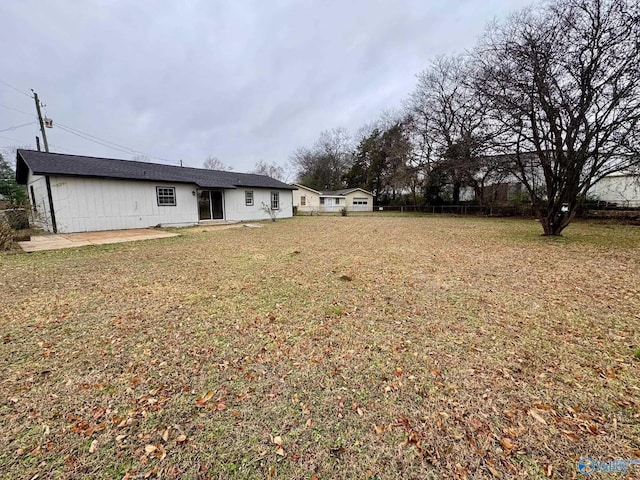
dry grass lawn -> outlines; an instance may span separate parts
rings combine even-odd
[[[530,220],[496,220],[426,216],[349,217],[303,217],[262,224],[264,228],[188,229],[179,238],[0,257],[0,370],[0,475],[4,478],[300,478],[312,479],[461,478],[570,478],[576,475],[576,461],[584,455],[599,459],[640,458],[640,227],[582,223],[571,225],[562,239],[541,238],[539,225]],[[640,465],[630,467],[626,477],[640,477]]]

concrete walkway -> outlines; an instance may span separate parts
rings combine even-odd
[[[78,247],[90,245],[95,245],[110,244],[134,241],[164,238],[178,236],[178,234],[159,230],[149,229],[132,229],[130,230],[122,230],[79,233],[33,236],[30,241],[18,242],[21,248],[26,252],[31,252]]]

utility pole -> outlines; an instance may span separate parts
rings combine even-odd
[[[42,135],[44,144],[45,152],[49,153],[49,150],[47,138],[43,120],[41,112],[40,103],[38,98],[38,94],[32,90],[34,97],[35,103],[39,121],[40,128]]]
[[[36,143],[38,152],[39,151],[41,151],[40,143],[40,139],[37,135],[35,138],[36,138]]]

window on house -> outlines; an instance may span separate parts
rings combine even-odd
[[[271,192],[271,209],[274,210],[278,210],[279,208],[279,192]]]
[[[158,206],[176,206],[176,200],[175,187],[156,187],[157,198],[157,202]]]
[[[368,199],[366,198],[353,198],[352,204],[355,205],[368,205]]]
[[[246,190],[245,193],[245,205],[248,206],[253,206],[254,204],[254,192],[252,191]]]
[[[320,197],[320,205],[324,205],[325,203],[325,199],[324,197]]]
[[[305,206],[306,204],[306,196],[301,196],[300,200],[300,204],[301,206]]]
[[[338,205],[340,204],[340,199],[338,198],[335,199],[335,204]]]

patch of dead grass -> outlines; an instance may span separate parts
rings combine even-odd
[[[640,455],[640,363],[633,355],[639,345],[640,307],[640,232],[635,226],[610,228],[581,222],[571,226],[566,240],[543,239],[533,221],[431,217],[354,217],[303,217],[263,224],[263,228],[193,229],[171,239],[1,257],[0,288],[2,385],[0,462],[5,478],[57,477],[118,478],[150,477],[181,478],[467,478],[520,476],[565,478],[575,475],[577,458],[633,458]]]

